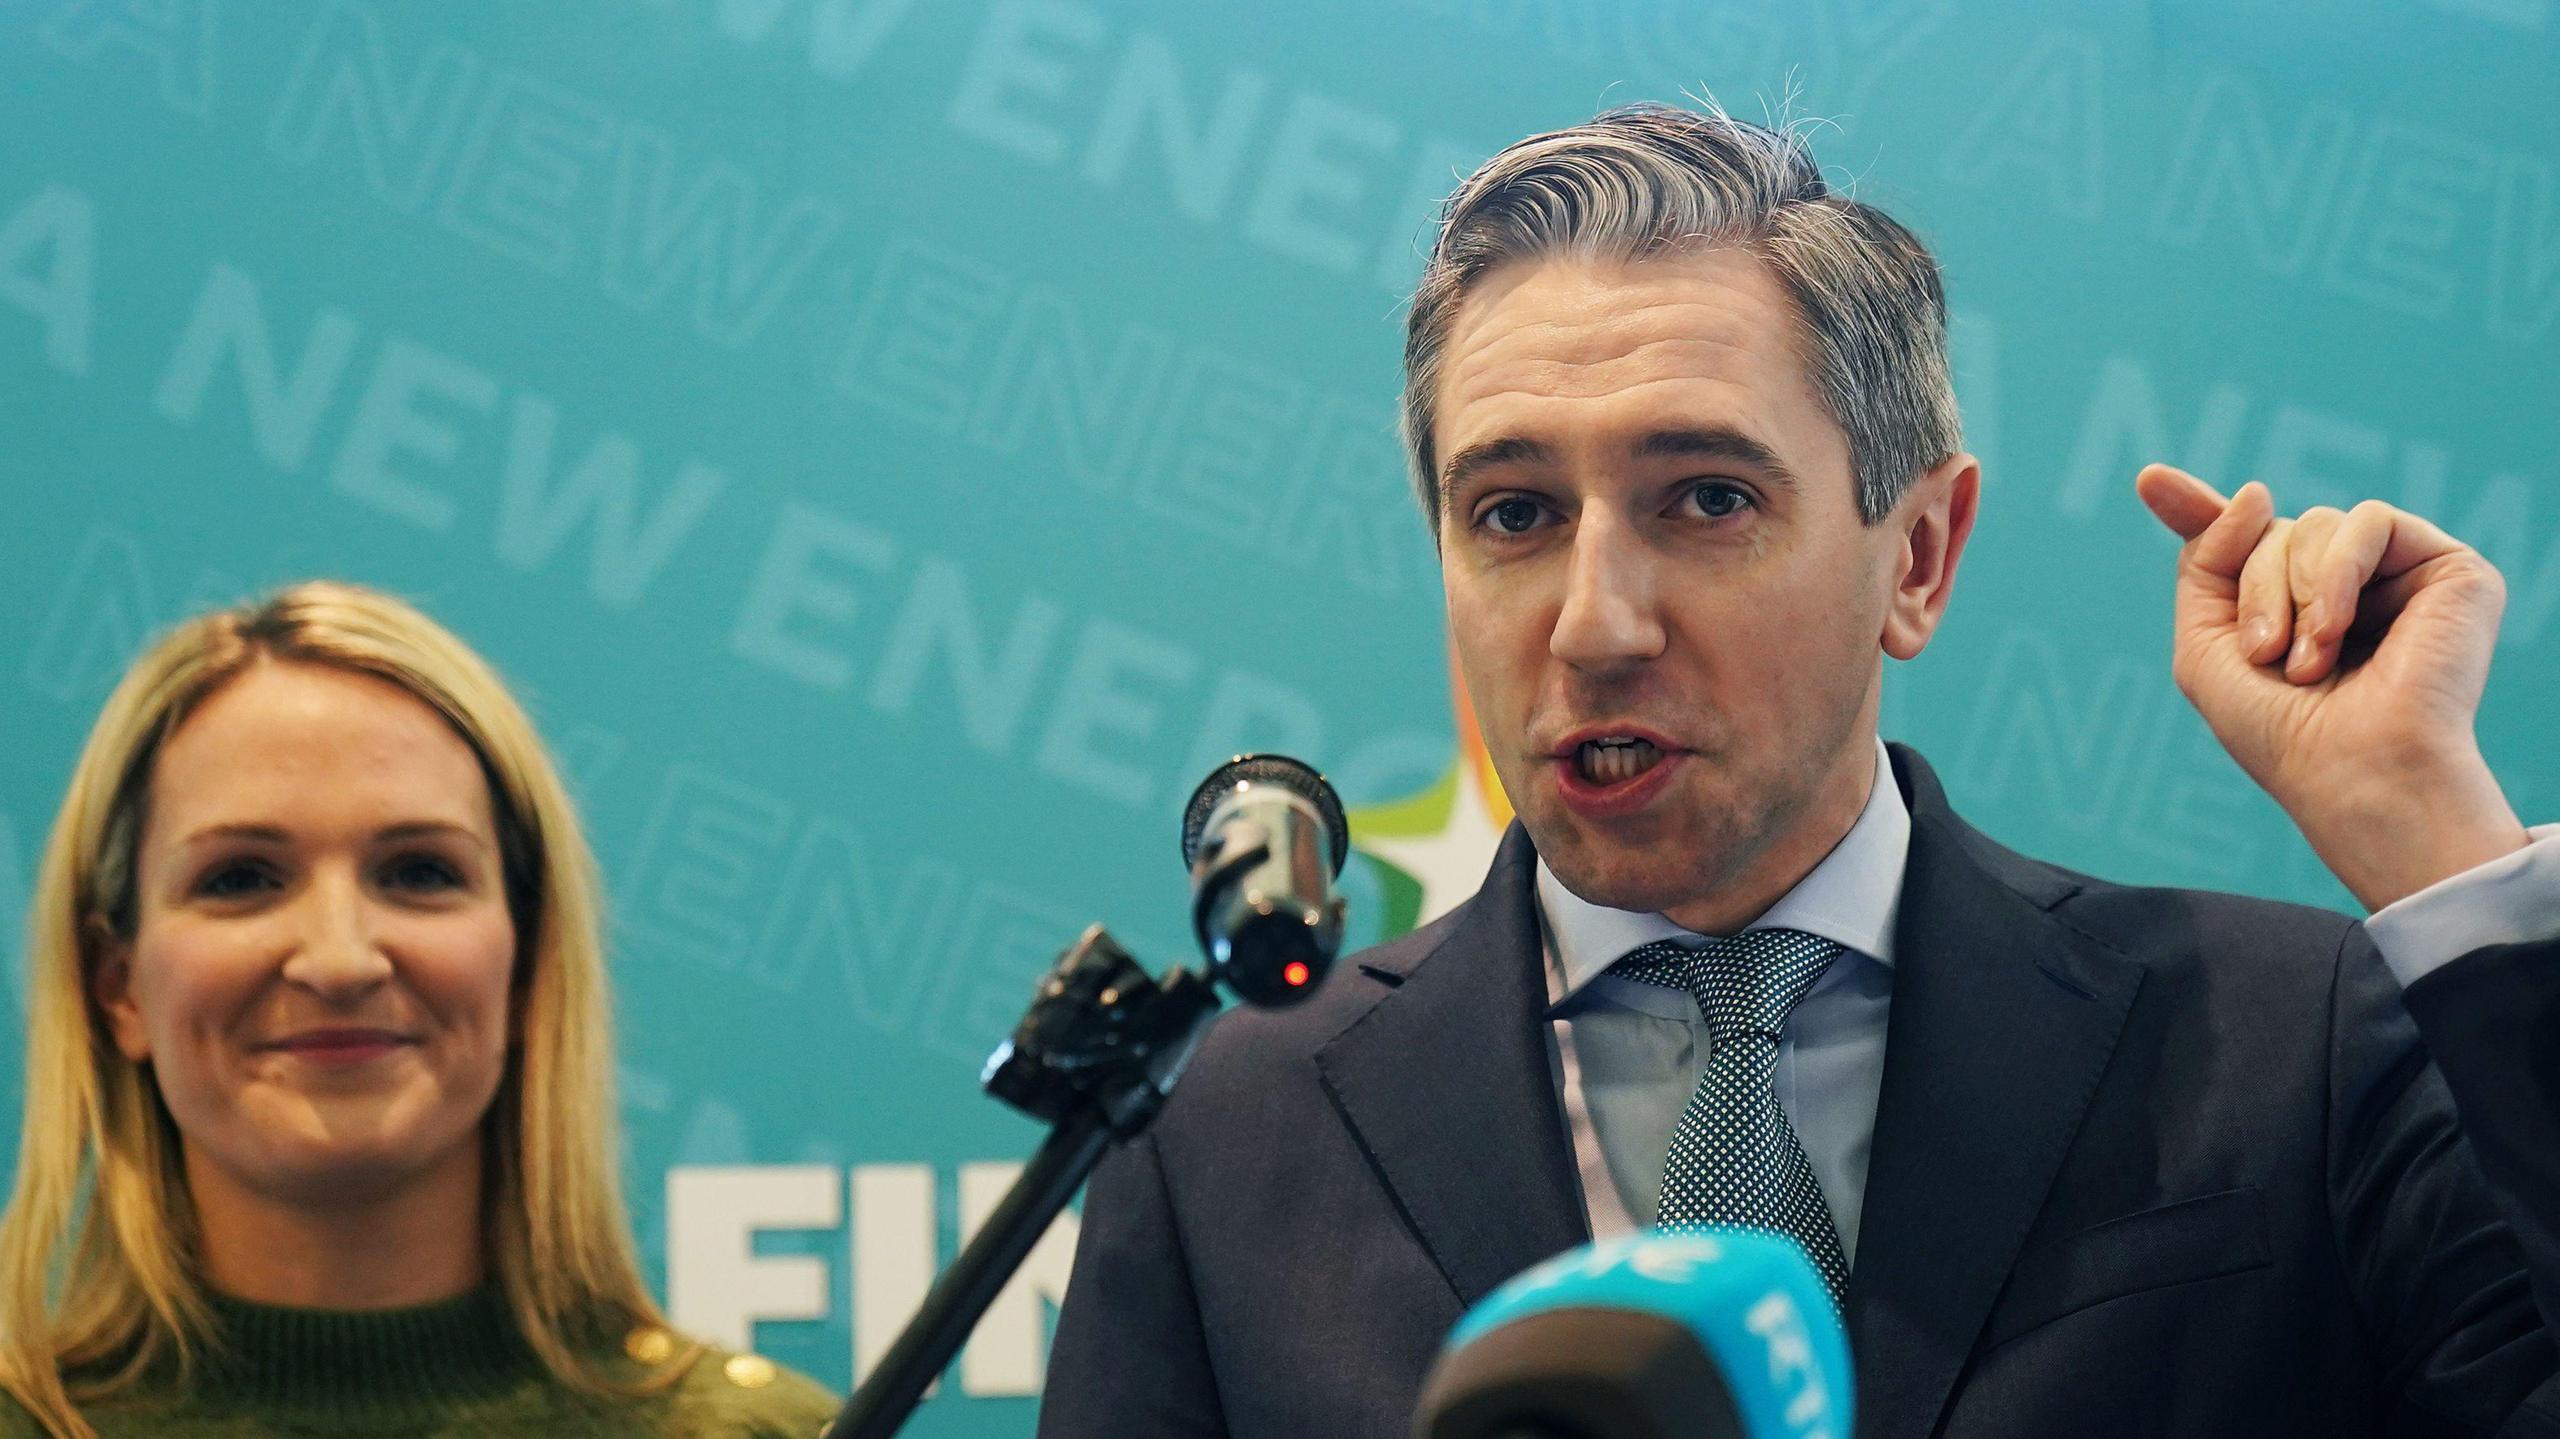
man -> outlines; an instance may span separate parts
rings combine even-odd
[[[2230,896],[2122,888],[2019,857],[1964,826],[1919,756],[1876,740],[1881,655],[1918,656],[1944,612],[1977,508],[1977,463],[1960,450],[1935,262],[1890,218],[1830,193],[1796,138],[1714,116],[1641,106],[1513,146],[1455,194],[1408,323],[1406,423],[1417,483],[1439,539],[1453,643],[1491,755],[1520,816],[1478,895],[1431,927],[1347,961],[1304,1007],[1222,1020],[1157,1126],[1096,1175],[1049,1381],[1044,1436],[1398,1436],[1450,1323],[1507,1275],[1598,1233],[1741,1222],[1793,1235],[1843,1298],[1863,1435],[2560,1435],[2560,837],[2530,840],[2482,763],[2471,731],[2504,592],[2493,569],[2425,522],[2376,504],[2279,520],[2262,486],[2229,499],[2165,466],[2138,477],[2144,501],[2186,541],[2177,581],[2176,675],[2221,740],[2374,915],[2368,922]]]

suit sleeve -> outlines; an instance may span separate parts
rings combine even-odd
[[[2560,1439],[2560,1160],[2560,940],[2480,950],[2445,964],[2404,993],[2361,928],[2352,926],[2341,941],[2333,1006],[2328,1130],[2332,1211],[2340,1249],[2379,1360],[2392,1433],[2413,1436],[2493,1435],[2508,1439]]]
[[[1037,1429],[1039,1439],[1224,1439],[1227,1434],[1191,1277],[1176,1227],[1156,1139],[1150,1132],[1114,1151],[1095,1172],[1086,1196],[1074,1264],[1053,1343]]]

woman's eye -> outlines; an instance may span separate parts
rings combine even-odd
[[[460,888],[464,879],[459,869],[447,861],[431,856],[414,856],[393,862],[385,871],[385,881],[393,887],[403,889],[433,891]]]
[[[1537,502],[1521,497],[1512,497],[1498,501],[1485,511],[1482,521],[1498,534],[1517,535],[1536,527],[1540,519],[1541,509]]]
[[[1726,518],[1751,505],[1751,496],[1737,486],[1718,482],[1708,482],[1696,486],[1690,493],[1700,512],[1710,518]]]
[[[197,882],[196,892],[206,897],[220,899],[238,898],[256,894],[277,887],[279,881],[267,866],[251,862],[232,862],[218,865],[206,872]]]

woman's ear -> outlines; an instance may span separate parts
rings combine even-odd
[[[1922,652],[1942,618],[1951,595],[1955,574],[1977,513],[1980,465],[1975,457],[1961,451],[1917,478],[1883,523],[1898,529],[1900,543],[1892,549],[1893,566],[1880,647],[1895,659],[1910,660]]]
[[[139,1065],[151,1057],[148,1033],[139,1005],[132,992],[133,944],[116,934],[103,918],[93,918],[87,927],[91,951],[96,956],[90,977],[90,995],[121,1055]]]

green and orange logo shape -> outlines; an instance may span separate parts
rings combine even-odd
[[[1432,920],[1475,893],[1514,812],[1493,767],[1453,656],[1449,678],[1456,742],[1452,763],[1437,781],[1413,795],[1349,811],[1353,848],[1374,872],[1384,901],[1380,939],[1395,937]]]

